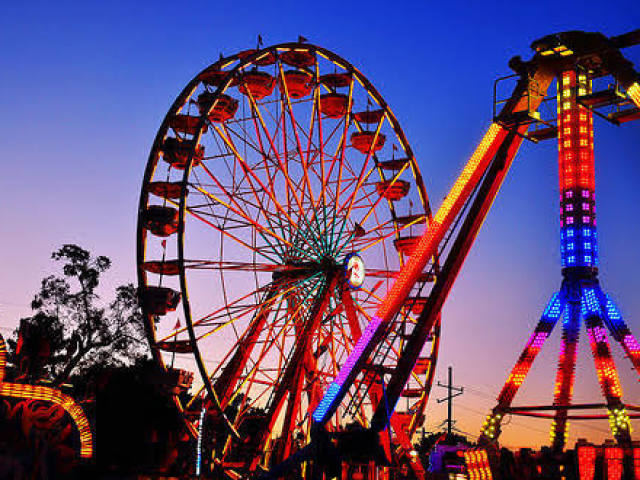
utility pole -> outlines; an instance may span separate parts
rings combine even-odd
[[[453,377],[452,368],[450,365],[448,368],[448,380],[447,384],[442,384],[439,380],[436,386],[440,387],[447,388],[447,396],[441,399],[437,399],[437,403],[448,402],[448,414],[446,422],[447,424],[447,434],[451,435],[454,422],[452,418],[452,414],[453,398],[454,398],[463,394],[464,388],[462,387],[457,387],[453,385]]]

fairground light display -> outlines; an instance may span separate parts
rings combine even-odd
[[[570,404],[579,323],[586,324],[614,435],[621,444],[629,441],[629,423],[604,327],[621,343],[638,368],[638,348],[616,308],[598,286],[593,161],[593,110],[619,124],[638,117],[640,97],[639,77],[619,49],[637,43],[639,34],[611,37],[571,31],[536,41],[531,61],[512,60],[516,85],[434,216],[411,147],[385,99],[355,67],[333,53],[303,41],[258,48],[220,59],[191,80],[175,101],[157,133],[146,168],[139,209],[138,236],[138,272],[149,336],[157,362],[175,379],[175,400],[194,436],[198,435],[198,471],[216,469],[233,479],[268,470],[274,478],[299,464],[302,477],[311,478],[319,468],[337,474],[329,453],[348,426],[358,425],[382,447],[391,463],[410,465],[418,479],[426,475],[412,448],[411,438],[422,421],[437,357],[442,306],[523,140],[560,139],[563,286],[551,301],[483,429],[482,441],[496,442],[501,421],[542,344],[561,317],[564,330],[552,427],[554,447],[563,447]],[[537,112],[555,78],[559,80],[557,121],[543,121]],[[612,101],[593,101],[592,81],[611,74],[617,84]],[[475,476],[486,479],[489,457],[482,448],[469,455]],[[192,385],[189,369],[199,372],[199,380]]]

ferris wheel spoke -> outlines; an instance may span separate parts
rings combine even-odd
[[[239,309],[241,313],[233,315],[226,321],[216,325],[214,329],[207,332],[197,338],[201,340],[225,327],[233,324],[239,320],[240,318],[261,308],[269,307],[275,302],[299,288],[301,284],[309,282],[313,280],[321,274],[316,272],[316,274],[296,281],[292,281],[287,284],[283,285],[282,290],[278,289],[276,293],[268,300],[261,304],[244,304],[240,303],[257,294],[263,294],[271,289],[272,284],[262,287],[257,290],[248,293],[234,301],[228,302],[222,307],[192,322],[193,327],[200,326],[208,326],[204,323],[220,317],[225,319],[230,308],[235,307]]]
[[[297,385],[292,384],[298,376],[298,372],[302,367],[301,359],[306,351],[307,353],[312,337],[311,333],[317,331],[320,320],[325,311],[336,284],[335,278],[329,284],[321,285],[327,282],[319,282],[318,287],[322,286],[323,290],[319,292],[319,297],[316,299],[308,317],[301,328],[301,333],[296,342],[292,350],[281,379],[270,400],[270,403],[265,420],[265,425],[261,437],[266,438],[270,435],[278,415],[283,405],[287,392],[291,394],[297,389]],[[292,402],[295,400],[289,397]]]
[[[289,119],[295,140],[295,145],[300,159],[302,174],[302,180],[299,185],[300,197],[301,204],[305,202],[305,190],[309,198],[311,214],[311,218],[309,218],[309,213],[303,210],[300,218],[307,227],[313,229],[314,223],[317,219],[317,213],[310,180],[308,174],[308,166],[305,161],[299,137],[297,125],[293,112],[285,81],[283,81],[284,89],[280,96],[280,102],[282,113],[281,117],[283,138],[283,150],[286,158],[289,159],[288,150],[288,146],[286,122],[286,113],[289,113]],[[309,238],[310,244],[314,246],[314,249],[319,256],[323,256],[322,249],[322,245],[317,245],[317,238]],[[286,177],[290,177],[287,163],[283,172]],[[281,63],[279,67],[282,76],[284,76]]]
[[[222,205],[249,223],[244,225],[250,225],[260,232],[262,237],[269,245],[275,251],[281,250],[281,245],[277,245],[268,240],[266,236],[261,234],[266,234],[274,238],[283,244],[291,248],[295,248],[295,246],[271,230],[261,225],[246,214],[241,210],[235,207],[199,186],[192,185],[195,189],[210,199]],[[229,198],[234,198],[228,194],[225,190],[225,194],[229,195]],[[233,204],[238,205],[235,200]]]
[[[304,299],[292,313],[284,315],[284,321],[281,327],[274,321],[269,326],[262,349],[249,375],[245,377],[239,389],[248,382],[247,391],[250,392],[253,384],[260,382],[254,377],[258,372],[258,365],[262,365],[265,358],[273,347],[279,349],[279,358],[281,359],[286,357],[284,341],[288,333],[295,328],[295,322],[293,319],[298,317],[298,314],[305,304],[304,302],[316,291],[318,284],[316,287],[309,291],[306,295]],[[283,365],[279,363],[276,369],[277,375],[270,380],[273,387],[277,386],[276,379],[280,379],[280,373]],[[278,310],[282,309],[282,303],[281,301]],[[279,340],[284,343],[281,346]],[[279,331],[275,333],[277,327]]]
[[[347,139],[347,133],[349,126],[352,107],[354,79],[352,78],[350,82],[347,107],[347,110],[344,117],[344,123],[341,135],[336,151],[333,155],[334,159],[338,159],[338,170],[336,190],[336,196],[335,201],[337,206],[340,200],[342,181],[343,171],[345,163],[345,155]],[[335,214],[334,219],[335,221]]]
[[[222,409],[227,407],[230,393],[235,389],[240,373],[244,370],[249,357],[250,357],[258,336],[265,326],[271,307],[272,303],[271,299],[275,297],[278,289],[277,283],[273,283],[265,294],[264,299],[251,322],[237,343],[233,357],[229,360],[214,384],[214,388],[221,400]]]
[[[340,209],[342,210],[346,207],[346,212],[344,216],[344,220],[340,228],[340,233],[342,233],[347,222],[346,221],[349,217],[356,201],[357,195],[362,185],[373,171],[374,171],[375,167],[365,173],[366,168],[371,157],[371,149],[370,149],[358,178],[352,194],[348,198],[341,206]],[[375,144],[381,124],[381,121],[374,137],[373,144]],[[346,206],[347,202],[349,206]]]
[[[218,126],[214,127],[220,136],[227,145],[234,153],[236,158],[241,165],[244,171],[247,175],[246,179],[250,184],[258,202],[261,203],[257,196],[255,187],[249,177],[253,177],[260,186],[261,190],[266,193],[280,212],[285,216],[292,226],[297,226],[293,220],[274,196],[274,193],[269,191],[262,182],[246,163],[240,155],[230,139],[221,130]],[[304,256],[311,258],[307,252],[302,251]],[[305,218],[303,214],[302,218]]]
[[[365,215],[362,220],[363,224],[369,217],[382,201],[382,200],[386,198],[385,195],[393,186],[399,179],[400,176],[405,172],[409,165],[409,162],[406,162],[404,166],[396,173],[389,183],[385,190],[381,192],[378,198],[371,207],[369,211]]]
[[[287,82],[283,80],[282,83],[282,93],[281,98],[284,98],[282,103],[285,104],[284,99],[286,99],[286,107],[288,112],[292,130],[294,132],[295,142],[303,169],[303,176],[311,203],[315,204],[310,182],[307,171],[307,162],[305,161],[298,130],[298,126],[294,115],[288,90]],[[278,65],[281,78],[285,78],[282,63],[278,61]],[[302,196],[304,199],[304,188],[302,191]]]
[[[278,149],[275,144],[274,137],[277,133],[277,128],[273,137],[267,128],[262,114],[257,103],[251,94],[249,91],[248,99],[249,98],[253,112],[257,115],[258,119],[263,131],[267,137],[272,151],[276,157],[279,166],[284,175],[284,179],[287,186],[287,196],[292,195],[298,208],[300,215],[304,217],[304,210],[300,198],[296,195],[296,190],[292,183],[291,179],[288,175]],[[279,121],[273,119],[275,124],[279,127]],[[286,154],[286,144],[283,152]],[[289,201],[287,205],[291,205]],[[269,110],[266,111],[270,113]]]
[[[216,180],[217,186],[232,204],[228,203],[211,192],[198,185],[192,184],[194,188],[209,199],[222,205],[235,214],[247,223],[240,225],[245,226],[249,225],[254,228],[259,232],[261,237],[275,252],[279,252],[280,256],[284,253],[283,244],[291,248],[295,248],[293,245],[275,232],[275,227],[271,222],[270,215],[262,215],[267,222],[268,228],[262,225],[252,218],[239,203],[237,199],[243,199],[243,195],[239,194],[235,195],[231,193],[221,184]],[[267,238],[267,235],[278,240],[279,244],[275,244]],[[257,206],[250,203],[251,202],[242,201],[247,205],[257,208]],[[225,224],[225,229],[230,227]]]
[[[195,218],[219,232],[224,236],[247,248],[251,251],[272,262],[277,263],[279,260],[267,254],[264,247],[259,247],[253,246],[247,243],[230,233],[229,233],[228,229],[221,228],[212,222],[206,219],[203,215],[196,211],[194,211],[187,207],[185,211]]]

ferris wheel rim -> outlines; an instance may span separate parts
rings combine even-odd
[[[140,200],[139,215],[148,204],[149,193],[144,188],[151,180],[159,161],[158,151],[161,143],[169,131],[169,119],[179,111],[198,86],[202,75],[213,68],[237,61],[239,63],[226,73],[224,84],[213,91],[216,98],[229,88],[234,76],[265,54],[282,50],[304,50],[319,53],[331,62],[339,61],[341,66],[359,80],[367,93],[373,96],[385,111],[389,122],[409,157],[416,185],[420,188],[420,195],[427,219],[430,220],[431,214],[426,189],[418,168],[416,159],[400,125],[390,108],[379,93],[362,73],[341,57],[316,45],[293,43],[283,43],[261,49],[243,58],[238,54],[223,58],[198,73],[187,85],[173,103],[157,133],[148,161],[143,183],[143,189]],[[186,189],[193,165],[193,153],[191,151],[182,175],[177,238],[180,287],[183,295],[182,300],[186,323],[195,358],[207,391],[221,413],[223,412],[212,386],[210,377],[203,360],[194,329],[189,307],[188,284],[186,276],[184,242],[186,210]],[[139,284],[145,285],[147,276],[141,264],[145,258],[147,233],[138,221],[138,266]],[[197,146],[203,133],[202,126],[206,124],[207,113],[203,113],[200,117],[199,135],[193,139],[193,144]],[[157,361],[166,368],[159,348],[153,348],[153,354]],[[155,333],[146,329],[152,345],[156,343]]]

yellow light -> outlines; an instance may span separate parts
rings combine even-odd
[[[627,91],[627,93],[637,107],[640,108],[640,83],[636,82],[630,86]]]
[[[554,54],[554,51],[552,50],[548,50],[541,52],[541,54],[542,56],[546,56]]]
[[[78,430],[80,438],[80,456],[83,458],[91,458],[93,451],[92,436],[89,423],[81,407],[69,396],[53,388],[41,386],[3,382],[4,378],[6,362],[6,346],[4,340],[0,334],[0,396],[15,398],[38,400],[50,402],[63,408],[71,417]]]
[[[559,53],[561,54],[559,55],[564,56],[568,56],[573,54],[574,52],[571,50],[565,50]]]

